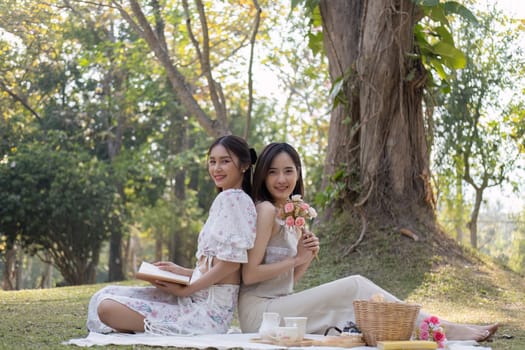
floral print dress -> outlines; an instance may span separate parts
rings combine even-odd
[[[87,327],[91,332],[108,333],[114,330],[100,321],[97,310],[99,303],[106,299],[112,299],[145,316],[145,330],[163,329],[165,334],[199,334],[226,333],[232,321],[238,298],[239,286],[234,284],[216,284],[206,289],[200,290],[187,297],[178,297],[154,287],[107,286],[94,294],[89,303]],[[198,260],[204,259],[210,268],[213,258],[217,258],[224,261],[247,263],[247,250],[253,247],[255,236],[256,212],[252,199],[243,191],[239,189],[231,189],[219,193],[211,206],[209,216],[199,235],[196,255]],[[197,266],[193,271],[192,282],[200,278],[201,272]]]

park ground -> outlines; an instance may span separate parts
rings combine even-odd
[[[325,237],[326,245],[322,246],[319,260],[315,260],[311,269],[298,287],[305,288],[350,274],[360,274],[368,277],[407,301],[420,303],[425,310],[452,321],[480,324],[499,322],[501,326],[498,332],[490,342],[482,343],[494,350],[525,350],[525,278],[513,272],[491,259],[466,249],[444,245],[440,248],[429,242],[414,242],[397,234],[389,234],[380,240],[365,240],[356,251],[350,252],[329,247],[342,246],[335,238]],[[60,344],[72,338],[86,337],[87,333],[85,325],[88,301],[91,295],[106,284],[98,284],[47,289],[14,291],[0,291],[0,349],[70,349],[74,346]],[[107,349],[152,349],[146,346],[112,346]],[[138,284],[133,280],[120,283],[127,285]]]

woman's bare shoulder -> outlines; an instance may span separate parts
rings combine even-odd
[[[263,202],[258,202],[256,205],[256,209],[258,213],[263,212],[275,212],[276,208],[271,202],[267,201],[261,201]]]

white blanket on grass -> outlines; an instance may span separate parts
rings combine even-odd
[[[63,343],[67,345],[75,345],[83,347],[88,347],[96,345],[132,345],[137,344],[153,346],[166,346],[186,348],[195,348],[200,349],[215,348],[219,350],[224,350],[234,348],[241,348],[244,350],[266,350],[285,349],[286,347],[275,345],[271,345],[252,342],[249,339],[257,338],[258,334],[217,334],[193,336],[160,336],[143,333],[133,334],[114,333],[104,334],[90,332],[86,338],[72,339]],[[488,347],[480,347],[475,341],[448,341],[445,350],[492,350]],[[290,347],[286,349],[324,350],[339,350],[348,348],[321,346],[309,346],[307,347]],[[353,350],[372,350],[377,348],[375,347],[361,346],[350,348]],[[311,339],[318,339],[323,336],[308,334],[304,337]]]

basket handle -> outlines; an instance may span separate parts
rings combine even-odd
[[[324,334],[325,337],[329,332],[329,331],[333,329],[339,332],[340,333],[346,332],[351,333],[361,333],[361,331],[360,331],[355,323],[351,321],[349,321],[343,330],[335,326],[328,327],[325,331]]]
[[[332,327],[329,327],[325,330],[324,335],[325,336],[327,336],[330,330],[334,329],[335,330],[339,332],[340,333],[342,333],[341,329],[339,329],[339,328],[335,326],[330,326]]]

